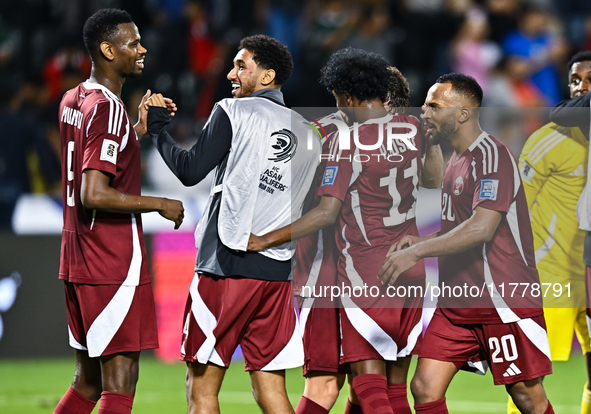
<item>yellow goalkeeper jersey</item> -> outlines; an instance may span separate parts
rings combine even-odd
[[[576,213],[577,203],[586,183],[589,142],[579,129],[562,127],[554,123],[549,123],[538,130],[529,137],[520,155],[519,166],[531,216],[536,261],[538,269],[566,279],[580,279],[584,277],[585,269],[583,254],[585,232],[579,229]]]

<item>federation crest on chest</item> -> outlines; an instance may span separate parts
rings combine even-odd
[[[458,196],[463,192],[464,186],[464,181],[462,176],[458,176],[455,180],[453,187],[453,191],[454,195]]]

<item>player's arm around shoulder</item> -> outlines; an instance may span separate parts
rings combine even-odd
[[[111,178],[109,175],[101,171],[92,169],[88,169],[83,172],[81,188],[81,201],[85,208],[105,211],[115,213],[143,213],[156,211],[165,218],[175,223],[175,229],[179,228],[184,218],[184,209],[181,201],[158,197],[131,195],[120,192],[109,185]]]

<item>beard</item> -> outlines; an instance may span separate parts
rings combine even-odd
[[[238,96],[234,96],[237,98],[248,97],[253,93],[254,93],[256,85],[256,82],[253,78],[253,80],[249,82],[241,82],[240,85],[240,92]]]
[[[444,121],[441,125],[438,132],[434,134],[432,134],[429,140],[432,145],[438,145],[445,141],[449,141],[449,137],[453,135],[456,129],[454,123],[453,119],[454,118],[450,117]]]

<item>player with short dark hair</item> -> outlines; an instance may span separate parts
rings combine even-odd
[[[100,414],[131,413],[138,375],[139,351],[158,347],[156,318],[140,213],[155,211],[179,227],[183,219],[183,209],[181,201],[162,198],[141,196],[141,168],[139,137],[146,132],[146,102],[151,92],[145,95],[140,105],[140,120],[132,126],[120,96],[125,78],[141,76],[146,49],[140,44],[139,31],[126,11],[104,8],[90,17],[84,26],[84,38],[92,58],[92,69],[90,78],[65,94],[59,108],[62,155],[63,212],[64,218],[59,276],[64,281],[68,315],[69,340],[76,353],[76,371],[72,385],[53,412],[59,414],[90,413],[100,397]],[[167,98],[165,105],[168,111],[174,112],[176,106]]]
[[[454,74],[439,79],[451,79],[435,83],[430,89],[423,107],[427,133],[432,142],[447,142],[455,149],[446,167],[442,191],[441,231],[425,237],[406,236],[393,246],[378,274],[383,284],[396,283],[400,274],[425,257],[439,257],[440,287],[456,292],[465,288],[471,293],[439,296],[438,306],[425,334],[416,371],[411,383],[416,413],[448,413],[444,394],[459,369],[485,372],[490,365],[495,384],[504,384],[522,413],[553,413],[540,378],[551,373],[550,353],[540,295],[533,294],[531,289],[540,288],[535,262],[532,233],[524,190],[513,154],[505,144],[480,129],[477,109],[480,87],[474,79],[466,75]],[[503,287],[516,282],[521,283],[513,294],[507,294]]]
[[[451,73],[441,75],[436,81],[437,84],[443,84],[447,83],[453,86],[454,92],[463,96],[467,102],[471,104],[471,107],[477,110],[481,106],[483,98],[483,92],[480,86],[472,77],[457,73]]]
[[[409,91],[400,72],[391,70],[387,61],[379,55],[358,49],[347,48],[334,53],[322,71],[321,82],[335,97],[338,108],[344,112],[350,123],[358,123],[359,142],[365,145],[376,144],[381,129],[385,138],[388,124],[394,122],[406,123],[416,128],[412,141],[418,148],[414,150],[404,144],[394,144],[390,151],[385,141],[374,149],[353,148],[349,151],[341,148],[339,134],[329,135],[328,146],[323,155],[325,162],[313,209],[290,226],[268,234],[257,236],[251,235],[251,247],[256,250],[309,235],[317,236],[319,230],[326,231],[334,222],[336,227],[337,281],[333,275],[333,268],[323,262],[318,275],[317,283],[323,286],[346,285],[350,287],[365,283],[376,287],[378,267],[384,259],[391,242],[405,234],[416,234],[414,215],[418,184],[437,188],[442,176],[442,158],[438,147],[428,145],[425,157],[421,158],[420,122],[414,117],[403,114],[389,114],[385,105],[387,99],[407,103],[409,96],[393,96],[392,91]],[[342,337],[340,343],[334,332],[338,331],[337,318],[333,318],[334,308],[317,306],[324,298],[314,298],[314,307],[302,309],[306,358],[306,387],[296,413],[326,413],[332,408],[344,378],[339,373],[339,364],[350,364],[353,377],[353,388],[364,412],[410,410],[406,396],[406,380],[410,359],[421,329],[421,301],[358,300],[348,296],[340,298],[343,308],[339,309]],[[303,262],[297,262],[294,279],[300,269],[309,267],[312,273],[318,270],[305,259],[316,246],[306,238],[298,248]],[[424,284],[424,266],[419,265],[407,275],[409,284]],[[346,413],[360,412],[360,407],[349,401]],[[302,284],[309,286],[315,276],[311,274]],[[329,246],[323,244],[324,258],[334,252],[326,251]],[[367,158],[366,162],[350,161],[357,157]],[[296,289],[305,290],[299,283]]]
[[[303,118],[285,106],[280,88],[292,72],[291,56],[283,44],[268,36],[258,35],[243,39],[228,78],[231,82],[233,99],[224,99],[216,104],[195,145],[188,151],[179,149],[164,127],[170,120],[160,95],[154,95],[149,102],[148,127],[158,150],[173,173],[186,185],[192,185],[202,180],[212,169],[216,168],[214,183],[207,206],[196,231],[197,259],[186,308],[181,351],[181,358],[188,363],[186,382],[189,412],[219,412],[218,396],[224,375],[236,348],[240,343],[245,360],[245,367],[250,373],[254,397],[265,413],[293,413],[285,387],[285,369],[301,366],[303,362],[303,349],[297,316],[293,308],[290,282],[291,260],[294,250],[289,243],[260,252],[246,252],[250,232],[265,233],[290,223],[301,215],[304,199],[311,184],[320,153],[319,140],[306,141],[308,131]]]

